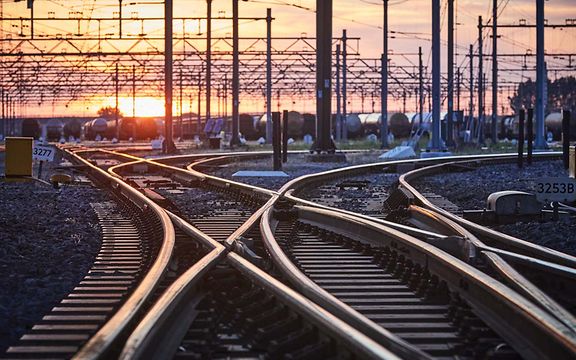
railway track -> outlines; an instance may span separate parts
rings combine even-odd
[[[292,240],[283,242],[284,247],[283,250],[291,255],[293,261],[301,266],[300,268],[307,274],[304,264],[308,261],[308,266],[319,266],[321,269],[312,269],[320,272],[317,276],[325,277],[314,281],[320,285],[324,282],[336,284],[340,282],[344,282],[344,278],[349,279],[352,289],[354,284],[360,283],[361,286],[356,293],[352,292],[352,294],[361,296],[362,290],[368,289],[376,284],[381,280],[384,282],[389,281],[394,285],[403,285],[396,282],[403,280],[408,281],[404,278],[388,278],[391,274],[384,274],[373,268],[369,266],[370,270],[376,270],[373,274],[362,273],[361,269],[358,274],[353,270],[351,274],[347,273],[336,275],[330,272],[324,273],[322,268],[326,266],[328,270],[337,271],[334,267],[330,268],[331,264],[323,264],[320,259],[324,257],[329,259],[325,263],[344,261],[339,268],[346,267],[347,262],[350,261],[350,267],[358,267],[354,260],[359,260],[360,264],[367,261],[375,261],[374,259],[370,260],[370,249],[367,258],[361,253],[343,254],[347,251],[356,251],[359,244],[351,245],[351,249],[344,249],[335,244],[328,244],[322,238],[308,239],[313,244],[298,244],[298,233],[288,232],[286,228],[280,229],[279,235],[283,235]],[[415,345],[420,345],[419,349],[435,356],[486,356],[493,353],[496,347],[502,352],[504,357],[514,354],[514,350],[507,350],[503,345],[505,342],[497,335],[495,330],[499,325],[494,323],[489,326],[485,326],[481,332],[487,337],[483,339],[478,338],[476,342],[484,346],[478,346],[471,350],[470,349],[471,340],[466,328],[468,324],[464,328],[453,325],[459,325],[458,320],[454,323],[449,322],[454,320],[447,315],[460,311],[449,307],[452,301],[451,298],[455,296],[458,298],[460,294],[444,289],[447,291],[444,295],[445,304],[434,307],[433,301],[429,309],[437,318],[441,324],[439,327],[445,326],[445,329],[450,329],[450,331],[442,331],[436,334],[428,334],[428,337],[418,334],[408,332],[404,333],[404,338],[398,336],[402,340],[406,340],[411,339]],[[527,281],[521,282],[526,279],[514,272],[514,269],[501,259],[502,253],[497,254],[485,254],[491,261],[491,266],[505,268],[504,270],[500,269],[497,273],[502,278],[510,285],[526,295],[534,293],[539,295],[527,297],[545,308],[543,312],[535,306],[534,309],[540,315],[551,316],[547,319],[552,322],[551,328],[557,330],[556,326],[566,326],[569,332],[574,330],[574,324],[572,319],[566,311],[547,296],[541,292],[534,292],[539,289]],[[415,294],[411,294],[415,297],[405,301],[408,303],[419,304],[412,307],[408,306],[403,308],[400,304],[396,309],[392,304],[390,308],[380,307],[380,310],[384,312],[395,309],[400,311],[400,316],[402,316],[402,310],[411,311],[418,311],[419,308],[425,313],[426,305],[430,300],[422,296],[419,297]],[[471,305],[459,298],[458,301],[459,305],[467,309],[468,314],[474,314]],[[507,340],[514,342],[514,347],[522,349],[524,345],[520,344],[525,340],[519,340],[515,338],[508,336]],[[378,312],[378,306],[372,307],[368,306],[362,307],[360,304],[358,309],[369,312],[371,311]],[[435,233],[420,232],[412,230],[410,231],[419,235],[438,235],[437,228]],[[412,279],[413,283],[430,281],[425,277],[424,279]],[[514,333],[514,329],[497,329],[501,332]],[[395,265],[392,261],[388,266],[392,268],[392,273],[397,272]],[[390,300],[393,305],[397,300],[401,305],[404,300],[391,298]],[[458,233],[443,236],[466,236],[467,234]],[[525,357],[530,353],[534,355],[533,349],[528,353],[524,351],[521,355]],[[510,296],[513,300],[520,295],[513,293]],[[443,309],[445,313],[439,316],[433,312],[441,312]],[[501,314],[501,321],[505,321],[506,314]],[[339,255],[344,255],[344,259],[339,259]],[[523,289],[521,284],[528,284]],[[292,245],[297,247],[295,253]],[[315,264],[314,261],[320,261],[320,264]],[[482,305],[475,304],[476,307],[482,307]],[[507,256],[507,261],[510,261],[510,256]],[[464,260],[471,260],[464,256]],[[378,276],[385,277],[378,280]],[[468,315],[472,319],[475,315]],[[288,185],[284,190],[290,189]],[[348,239],[347,243],[350,245],[350,239]],[[404,270],[410,272],[411,268]],[[482,321],[477,318],[476,320],[481,323]],[[299,258],[304,256],[304,261]],[[401,262],[400,269],[404,266]],[[501,158],[495,161],[503,161]],[[336,249],[335,253],[330,249]],[[338,237],[336,233],[331,234]],[[395,227],[402,229],[402,226]],[[376,274],[375,278],[370,277]],[[406,345],[399,341],[399,344]],[[382,257],[380,253],[377,257]],[[558,267],[554,270],[558,272]],[[487,314],[482,314],[483,318]],[[370,315],[366,317],[370,320]],[[466,349],[463,353],[461,349]],[[270,245],[267,250],[270,251]],[[431,280],[437,282],[439,280]],[[327,289],[331,289],[329,285]]]
[[[328,357],[333,356],[348,357],[357,352],[368,357],[381,357],[383,353],[392,356],[381,348],[374,354],[369,353],[375,349],[366,352],[362,343],[372,341],[350,329],[334,331],[332,324],[326,331],[326,321],[311,321],[300,316],[301,310],[295,311],[290,309],[293,305],[289,306],[276,299],[277,295],[266,294],[280,291],[267,285],[265,290],[261,285],[255,288],[254,279],[241,279],[236,273],[241,270],[253,277],[267,277],[261,270],[254,267],[248,271],[242,263],[246,261],[233,254],[229,254],[225,264],[214,265],[201,282],[213,282],[218,278],[218,283],[209,285],[210,292],[202,291],[203,286],[198,286],[198,291],[193,293],[193,298],[202,300],[188,300],[186,304],[198,304],[198,311],[179,346],[163,350],[161,354],[175,352],[175,356],[203,355],[219,353],[229,357],[244,357],[248,354],[275,356],[292,353],[295,357],[316,356]],[[180,228],[184,228],[189,233],[210,239],[209,235],[219,238],[220,242],[212,240],[212,247],[217,254],[223,254],[222,243],[242,254],[243,244],[235,240],[243,235],[247,237],[254,233],[254,227],[258,214],[250,216],[248,223],[238,227],[238,214],[234,214],[235,221],[230,221],[230,213],[225,214],[223,220],[233,225],[227,229],[237,230],[225,241],[221,241],[227,231],[219,226],[205,226],[206,223],[193,218],[188,223],[170,212],[170,215]],[[216,179],[207,179],[217,182],[216,188],[228,195],[233,194],[234,201],[254,202],[253,197],[246,198],[245,191],[256,191],[267,195],[271,193],[254,188],[242,186],[244,192],[230,189],[230,183],[222,184]],[[244,306],[252,309],[253,316],[235,321],[241,326],[229,324],[230,319],[220,320],[222,314],[231,313],[226,308],[232,305],[241,307],[231,312],[242,314]],[[109,167],[109,172],[116,175],[125,171],[121,168],[135,167],[136,161]],[[248,330],[265,334],[274,328],[275,337],[261,335],[259,339],[248,335],[244,322],[252,324]],[[206,343],[198,344],[199,340],[187,339],[186,334],[198,337],[198,332],[207,334]],[[216,187],[204,178],[199,182],[204,190]],[[271,320],[286,315],[289,321],[274,324]],[[216,324],[211,323],[212,329],[198,328],[207,326],[204,316],[214,320]],[[253,318],[263,309],[267,309],[268,316]],[[164,170],[171,170],[182,175],[190,176],[191,172],[182,173],[174,168],[164,168]],[[198,179],[184,180],[180,176],[179,181],[198,184]],[[148,191],[144,192],[159,202],[163,201]],[[184,276],[174,282],[176,287],[181,286]],[[238,289],[239,294],[229,294],[230,287]],[[121,174],[126,181],[133,182],[127,174]],[[230,299],[222,302],[221,295],[229,295]],[[205,309],[207,302],[218,307]],[[230,207],[230,196],[224,206]],[[228,262],[235,264],[237,269],[232,269]],[[279,294],[284,298],[286,290],[282,290]],[[330,323],[339,323],[337,319],[332,319]],[[348,338],[350,331],[353,335],[352,341]],[[171,294],[170,287],[163,293]],[[369,347],[380,348],[375,343]],[[204,240],[204,244],[210,244],[210,240]],[[178,319],[182,319],[183,315],[179,312]],[[250,258],[254,261],[254,256],[250,252]],[[201,232],[202,224],[206,233]],[[295,301],[289,299],[288,305]],[[169,305],[175,307],[173,300]],[[181,322],[177,327],[183,329]],[[235,303],[234,296],[239,297]],[[170,331],[171,338],[175,332]],[[221,338],[227,339],[223,344]],[[246,303],[247,297],[252,300]],[[255,270],[260,274],[254,275]],[[265,283],[272,279],[265,279]]]
[[[232,358],[288,356],[292,358],[446,358],[569,358],[576,353],[576,336],[571,319],[561,321],[563,308],[555,303],[542,306],[546,296],[524,296],[537,287],[516,291],[503,284],[515,278],[508,262],[487,253],[493,265],[500,267],[498,280],[473,267],[462,248],[439,247],[439,239],[466,238],[467,244],[474,243],[472,236],[455,226],[447,230],[445,221],[429,220],[421,210],[420,219],[428,227],[424,230],[360,214],[327,208],[295,197],[291,191],[319,180],[311,176],[295,181],[276,192],[206,175],[195,169],[231,160],[224,158],[199,160],[198,156],[156,160],[147,160],[109,151],[99,151],[96,156],[109,173],[119,192],[133,193],[135,188],[123,187],[128,183],[137,186],[140,200],[143,194],[164,207],[152,206],[171,220],[175,246],[158,281],[148,295],[149,310],[140,309],[135,331],[109,334],[117,356],[122,358],[189,357],[227,357]],[[211,214],[192,217],[182,211],[163,186],[171,189],[170,181],[185,189],[212,193]],[[85,344],[75,356],[97,358],[107,352],[87,352]],[[137,178],[151,173],[159,185],[155,188]],[[174,165],[185,161],[196,163],[186,169]],[[99,173],[88,160],[79,160],[86,166]],[[341,176],[337,170],[327,177]],[[417,238],[432,240],[429,244]],[[111,157],[116,163],[107,162]]]
[[[372,250],[365,250],[362,245],[341,235],[343,229],[331,230],[338,221],[333,220],[322,223],[314,224],[313,233],[298,233],[304,228],[306,232],[311,224],[297,220],[291,223],[280,220],[277,222],[271,214],[266,225],[268,233],[268,247],[277,251],[284,250],[288,255],[285,260],[293,260],[299,267],[290,271],[298,270],[310,277],[314,284],[325,290],[334,290],[336,296],[344,292],[338,290],[338,285],[329,285],[340,283],[338,275],[348,279],[353,279],[347,291],[357,286],[369,288],[379,278],[375,274],[386,277],[379,265],[381,255],[375,256]],[[338,210],[341,215],[350,216],[357,222],[370,221],[381,226],[385,225],[426,240],[466,261],[470,261],[470,251],[478,250],[479,256],[484,256],[491,267],[497,269],[495,276],[533,301],[538,309],[553,317],[552,321],[563,325],[568,332],[574,333],[573,316],[523,276],[527,273],[532,273],[536,270],[534,264],[539,262],[538,268],[540,279],[545,278],[550,282],[555,282],[554,274],[569,278],[559,288],[568,284],[573,284],[573,269],[562,264],[571,261],[572,257],[535,246],[532,255],[557,260],[558,263],[535,260],[531,257],[486,247],[471,234],[453,229],[451,233],[443,234],[439,229],[446,230],[446,222],[432,213],[428,213],[428,226],[421,230],[379,219],[380,217],[362,216],[349,211]],[[294,203],[329,209],[325,206],[320,206],[293,196],[292,192],[294,188],[301,190],[306,186],[334,180],[343,173],[349,176],[361,172],[371,172],[389,169],[397,164],[363,166],[327,172],[319,175],[311,175],[292,182],[281,190],[289,200]],[[353,271],[349,274],[342,270],[337,275],[332,263],[338,264],[344,266],[349,262],[355,266],[364,263],[370,271],[358,274]],[[401,256],[403,262],[409,261],[408,273],[413,272],[414,261]],[[358,227],[352,238],[360,236],[366,231]],[[549,287],[540,280],[539,285],[549,291],[558,284]],[[322,254],[329,256],[331,261],[326,261],[322,264]],[[476,312],[481,305],[467,305]],[[520,298],[520,294],[512,294],[511,298]],[[358,308],[367,311],[371,308],[361,306]],[[514,329],[507,329],[504,333],[513,333]],[[514,267],[522,269],[521,275]],[[341,300],[351,300],[346,295]],[[390,301],[398,301],[392,295]],[[328,195],[329,202],[335,200]],[[506,322],[505,313],[501,321]],[[504,339],[511,343],[514,339]],[[363,293],[356,291],[356,296]],[[530,355],[523,353],[524,358]],[[498,324],[488,324],[492,327]],[[519,346],[515,343],[512,348]],[[303,239],[298,238],[303,234]],[[370,310],[377,312],[375,308]]]
[[[173,250],[174,240],[174,228],[163,210],[140,193],[121,181],[110,176],[105,172],[79,157],[74,157],[76,164],[85,168],[95,182],[112,190],[118,202],[99,205],[95,209],[99,219],[103,234],[103,240],[100,252],[91,270],[72,292],[13,346],[7,349],[6,358],[69,358],[74,357],[82,359],[111,355],[120,338],[130,331],[131,325],[152,295],[168,264]]]

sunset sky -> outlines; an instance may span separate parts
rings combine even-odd
[[[424,48],[424,63],[430,66],[431,11],[430,0],[390,0],[389,25],[391,31],[389,44],[391,64],[403,66],[417,64],[417,57],[413,55],[401,56],[402,53],[415,54],[419,45]],[[340,36],[343,29],[347,29],[349,37],[361,37],[360,48],[361,57],[379,58],[382,51],[382,2],[378,0],[334,0],[334,14],[333,33],[335,37]],[[315,36],[315,1],[305,0],[255,0],[240,2],[240,16],[251,17],[265,17],[267,7],[272,8],[273,36],[301,36],[304,32],[309,36]],[[456,0],[457,12],[457,64],[467,68],[468,60],[464,55],[470,44],[476,43],[478,35],[477,24],[478,15],[482,15],[485,23],[491,16],[492,1]],[[84,17],[113,17],[118,4],[115,0],[36,0],[35,17],[68,17],[80,11]],[[536,29],[522,28],[500,29],[499,53],[525,54],[527,50],[535,53]],[[112,99],[94,96],[89,102],[69,102],[67,109],[63,103],[43,104],[38,108],[33,106],[22,112],[30,115],[42,113],[89,115],[104,104],[113,105]],[[500,8],[499,24],[518,24],[521,19],[526,19],[526,24],[535,24],[535,0],[499,0]],[[576,54],[576,28],[550,29],[546,30],[546,53],[567,53]],[[564,24],[566,19],[576,19],[576,0],[548,0],[546,4],[546,16],[549,24]],[[142,17],[163,16],[163,5],[144,0],[133,2],[125,0],[123,10],[125,17],[137,16]],[[174,0],[175,16],[205,17],[206,0]],[[518,81],[521,76],[535,78],[533,71],[511,73],[504,71],[508,68],[520,69],[522,58],[505,58],[500,64],[502,80]],[[35,33],[49,35],[76,31],[76,23],[57,24],[47,22],[36,24]],[[240,36],[265,36],[265,22],[241,21]],[[27,16],[26,3],[2,0],[4,17]],[[231,1],[213,0],[213,16],[231,16]],[[19,21],[3,21],[2,25],[3,37],[16,37],[21,30]],[[230,22],[214,21],[213,36],[224,36],[232,32]],[[162,101],[149,98],[139,100],[137,104],[148,104],[149,111],[153,107],[155,116],[163,112]],[[124,26],[124,33],[137,33],[141,31],[140,22],[127,19]],[[257,101],[242,101],[241,111],[260,111],[263,105]],[[547,59],[549,68],[566,68],[569,59]],[[162,36],[164,26],[159,22],[148,26],[146,33]],[[81,32],[95,34],[96,22],[81,22]],[[120,107],[124,113],[131,114],[132,99],[122,99]],[[185,30],[191,33],[198,32],[198,22],[188,22]],[[315,106],[298,102],[290,105],[297,110],[304,106],[311,112]],[[446,26],[446,1],[442,1],[442,25]],[[491,42],[489,36],[485,40],[484,52],[491,53]],[[548,74],[552,77],[574,74],[574,70]],[[116,24],[108,24],[105,32],[117,32]],[[485,70],[489,76],[491,67],[490,61],[485,61]],[[401,104],[391,99],[391,107],[398,109]],[[2,43],[5,49],[15,45],[13,41]],[[182,24],[175,24],[175,34],[181,32]],[[189,108],[188,100],[184,100],[184,112]],[[359,111],[357,100],[352,110]],[[199,48],[204,48],[204,42],[199,41]],[[446,39],[446,31],[442,31],[442,39]],[[200,32],[204,30],[205,24],[201,23]],[[535,63],[535,58],[531,58],[529,65]]]

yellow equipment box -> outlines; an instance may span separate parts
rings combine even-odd
[[[7,137],[5,143],[5,177],[18,176],[32,176],[32,161],[33,143],[34,139],[30,137]]]
[[[569,167],[570,177],[572,178],[576,178],[576,145],[574,145],[570,147],[569,155],[570,153],[569,160]]]

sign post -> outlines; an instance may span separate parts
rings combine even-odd
[[[44,161],[53,161],[55,154],[55,150],[52,146],[35,144],[33,148],[32,156],[33,160],[37,160],[40,161],[39,166],[38,177],[40,180],[42,173],[42,169]]]

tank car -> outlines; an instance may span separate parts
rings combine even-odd
[[[351,113],[346,115],[346,124],[347,134],[348,138],[356,138],[361,136],[364,134],[364,130],[362,124],[362,122],[360,116],[362,114],[360,114]]]
[[[548,114],[545,118],[545,129],[546,135],[548,132],[552,133],[553,140],[561,140],[562,134],[562,113],[556,112]],[[507,116],[503,120],[504,122],[505,136],[509,138],[517,138],[519,129],[519,114]],[[571,140],[576,140],[576,121],[571,121],[570,128]],[[534,123],[534,130],[536,125]],[[527,119],[525,117],[525,122]]]
[[[294,138],[303,138],[303,129],[304,119],[301,113],[294,111],[288,111],[288,136]],[[260,118],[258,122],[258,130],[260,134],[265,134],[267,115],[263,114]]]
[[[554,112],[549,114],[545,118],[545,122],[546,132],[550,131],[553,135],[554,140],[562,140],[562,128],[563,114],[560,112]],[[576,140],[576,119],[571,119],[570,124],[570,135],[571,141]]]
[[[302,136],[308,135],[312,135],[313,139],[316,135],[316,116],[313,114],[308,113],[304,113],[303,115],[303,119]]]
[[[388,113],[387,122],[388,120],[388,131],[396,137],[405,137],[409,136],[412,126],[408,118],[405,114],[401,113]],[[364,134],[371,134],[380,135],[381,123],[381,113],[371,113],[363,118],[363,124]]]
[[[256,140],[260,137],[256,127],[257,123],[259,117],[248,114],[240,114],[239,119],[239,130],[246,140]]]
[[[79,120],[73,119],[71,119],[65,122],[63,129],[63,134],[66,140],[67,139],[71,137],[78,139],[81,137],[82,126]]]
[[[390,132],[397,138],[404,138],[409,136],[411,131],[412,126],[408,117],[408,116],[403,113],[397,112],[398,113],[389,114],[388,118],[389,128]]]
[[[86,123],[84,127],[84,135],[86,139],[91,140],[95,140],[98,135],[101,138],[107,137],[107,123],[106,119],[102,118],[97,118],[93,120]]]
[[[116,138],[117,135],[119,140],[127,140],[131,139],[138,140],[143,140],[152,139],[158,137],[159,133],[157,121],[152,118],[122,118],[118,120],[118,132],[116,129],[116,120],[109,120],[107,123],[107,135],[109,139]]]
[[[21,132],[22,136],[27,137],[32,137],[36,139],[40,138],[40,126],[37,120],[35,119],[26,119],[22,120],[22,130]]]
[[[45,139],[49,141],[58,141],[62,138],[63,132],[63,122],[59,119],[49,119],[46,125],[46,134]]]

